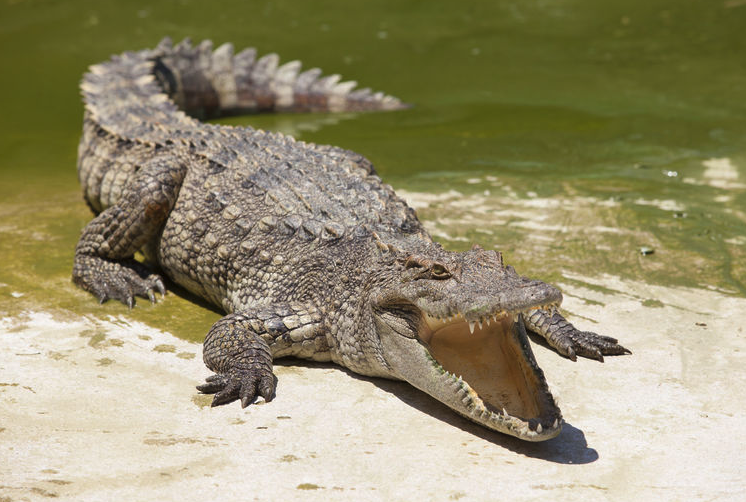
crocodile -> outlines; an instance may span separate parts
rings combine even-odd
[[[72,281],[102,302],[113,298],[132,308],[137,296],[155,302],[166,294],[164,277],[227,313],[207,332],[203,347],[203,361],[214,374],[197,390],[213,395],[213,406],[239,400],[242,406],[275,397],[274,359],[289,356],[337,363],[358,374],[406,381],[481,426],[533,442],[558,436],[564,420],[530,347],[528,332],[536,333],[560,354],[574,361],[579,356],[603,361],[603,356],[629,353],[616,339],[578,330],[560,314],[561,291],[549,284],[519,275],[496,250],[486,250],[477,245],[464,252],[448,251],[432,239],[413,211],[378,175],[367,158],[342,148],[299,141],[287,135],[252,128],[213,124],[199,120],[243,113],[402,110],[408,106],[395,97],[365,89],[315,68],[303,72],[297,60],[280,65],[276,53],[258,58],[254,48],[235,53],[230,43],[214,49],[210,40],[193,45],[188,38],[176,45],[166,38],[153,49],[124,53],[89,68],[81,83],[84,105],[83,131],[78,150],[78,174],[85,200],[96,216],[83,229],[74,254]]]

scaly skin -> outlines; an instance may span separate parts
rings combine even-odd
[[[81,85],[86,103],[78,169],[86,200],[97,216],[86,226],[76,249],[72,280],[100,300],[117,299],[132,308],[137,295],[155,301],[155,292],[166,293],[162,278],[133,259],[134,252],[143,249],[170,279],[228,313],[210,329],[204,344],[204,362],[216,374],[198,389],[215,394],[213,405],[239,400],[244,407],[260,397],[270,401],[276,392],[272,360],[286,355],[335,362],[361,374],[406,380],[465,416],[489,428],[532,441],[557,436],[563,420],[528,344],[526,328],[541,335],[560,353],[574,360],[577,355],[602,360],[603,355],[628,353],[616,340],[576,329],[555,310],[562,298],[557,288],[518,275],[496,252],[476,248],[464,253],[448,252],[432,240],[410,207],[378,178],[369,160],[341,148],[299,142],[287,136],[246,128],[206,125],[193,118],[257,111],[397,110],[406,107],[396,98],[359,89],[313,70],[301,73],[297,61],[279,67],[275,54],[257,60],[253,49],[234,55],[229,44],[213,51],[210,41],[194,47],[186,40],[175,47],[166,39],[156,49],[124,54],[90,69]]]

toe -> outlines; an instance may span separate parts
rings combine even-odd
[[[255,378],[246,378],[242,383],[239,395],[240,396],[241,404],[242,408],[245,408],[253,402],[256,396],[257,383]]]
[[[223,376],[219,375],[212,375],[206,379],[206,383],[200,385],[196,387],[198,391],[207,394],[214,394],[219,392],[226,386],[227,382]]]
[[[274,397],[275,391],[275,385],[274,376],[270,374],[270,375],[263,377],[259,386],[259,393],[265,400],[267,402],[271,401]]]
[[[214,398],[212,402],[211,406],[214,407],[229,403],[237,399],[240,388],[240,383],[235,380],[231,380],[222,390],[215,394]]]

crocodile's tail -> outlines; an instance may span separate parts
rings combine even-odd
[[[340,82],[340,75],[322,76],[321,70],[314,68],[301,72],[301,62],[293,61],[280,65],[278,54],[271,53],[257,59],[257,52],[252,47],[235,54],[232,44],[224,44],[213,51],[213,42],[206,40],[195,46],[188,38],[174,46],[169,38],[164,38],[152,53],[155,75],[161,85],[180,109],[192,116],[203,118],[250,113],[275,111],[290,112],[303,112],[391,110],[407,107],[397,98],[367,89],[357,89],[354,81]]]

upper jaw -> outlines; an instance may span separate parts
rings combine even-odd
[[[477,328],[480,330],[489,327],[492,322],[498,323],[507,318],[511,318],[514,322],[518,322],[519,315],[529,315],[533,310],[540,309],[553,309],[557,308],[557,303],[547,303],[547,304],[531,307],[518,311],[497,310],[487,314],[477,312],[473,312],[469,314],[464,314],[457,311],[444,316],[433,314],[429,314],[423,311],[423,320],[427,327],[431,331],[435,331],[449,325],[460,323],[465,323],[469,326],[470,333],[474,333]]]
[[[548,284],[538,281],[522,278],[508,285],[492,290],[482,290],[481,286],[468,291],[467,286],[461,285],[462,291],[455,291],[440,295],[422,296],[413,301],[429,321],[449,322],[458,319],[468,322],[470,327],[499,320],[507,316],[516,316],[520,314],[527,314],[536,309],[554,309],[562,303],[562,294],[560,290]]]

